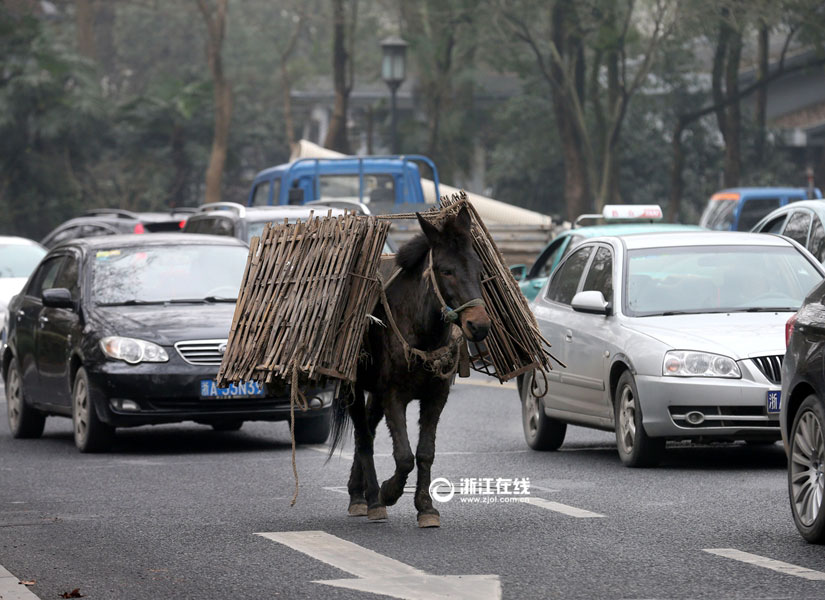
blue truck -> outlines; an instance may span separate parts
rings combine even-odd
[[[722,190],[712,195],[700,219],[699,225],[713,230],[748,231],[763,217],[772,211],[791,202],[808,199],[822,199],[822,194],[818,188],[813,188],[811,192],[805,188],[775,187],[742,187]]]
[[[419,155],[392,155],[336,158],[301,158],[288,163],[268,168],[258,173],[253,182],[247,201],[247,206],[282,205],[298,205],[318,201],[350,201],[367,205],[372,214],[391,214],[424,209],[427,203],[422,185],[420,165],[424,165],[430,170],[435,189],[435,198],[439,197],[437,168],[429,158]]]

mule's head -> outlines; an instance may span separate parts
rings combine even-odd
[[[473,248],[470,233],[471,218],[465,205],[452,219],[446,220],[440,229],[431,224],[418,214],[418,219],[432,255],[432,269],[441,295],[449,308],[454,310],[461,308],[458,314],[458,322],[465,337],[472,341],[481,341],[487,336],[490,326],[490,320],[483,303],[474,304],[482,298],[481,282],[482,264]]]

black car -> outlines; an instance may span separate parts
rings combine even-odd
[[[191,208],[180,208],[167,212],[142,212],[138,213],[125,210],[105,208],[90,210],[78,217],[68,220],[57,227],[44,237],[39,243],[47,248],[51,248],[64,241],[79,238],[114,235],[128,233],[178,232],[182,229],[187,219],[196,209]]]
[[[2,373],[5,381],[10,429],[14,437],[40,437],[47,415],[73,417],[75,445],[83,452],[107,449],[113,440],[115,428],[193,420],[221,430],[237,430],[245,420],[281,421],[290,418],[289,391],[249,382],[218,389],[214,381],[224,352],[248,252],[247,245],[232,237],[173,234],[106,236],[73,240],[50,251],[29,278],[24,290],[10,302],[7,342],[3,350]],[[306,390],[312,411],[296,411],[295,438],[300,443],[322,443],[328,435],[332,389]]]
[[[825,281],[810,293],[797,313],[790,318],[786,325],[786,339],[787,347],[782,366],[782,384],[780,402],[780,426],[788,458],[788,491],[793,518],[800,533],[808,542],[825,543],[825,511],[822,506],[825,492],[825,374],[822,369],[825,364]]]

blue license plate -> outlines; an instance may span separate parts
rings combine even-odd
[[[767,394],[766,402],[767,414],[779,414],[781,407],[781,391],[775,390],[773,391],[768,391]]]
[[[237,398],[260,397],[264,397],[264,391],[261,385],[254,381],[246,382],[233,383],[226,387],[218,387],[214,380],[205,379],[200,381],[200,396],[203,398]]]

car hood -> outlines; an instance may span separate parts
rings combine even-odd
[[[182,340],[227,339],[235,310],[235,303],[217,303],[215,304],[197,304],[96,307],[94,312],[108,335],[115,335],[138,338],[164,345],[171,345]]]
[[[674,349],[705,351],[722,354],[738,359],[760,356],[785,354],[784,325],[793,312],[767,313],[731,313],[643,317],[628,319],[628,328],[651,337]]]
[[[12,277],[0,278],[0,303],[8,304],[12,297],[20,292],[27,281],[28,278]]]

